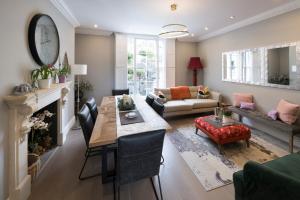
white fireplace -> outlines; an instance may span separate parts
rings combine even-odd
[[[57,113],[58,123],[57,144],[62,145],[66,138],[67,133],[75,121],[73,118],[68,124],[67,127],[63,127],[64,121],[63,123],[65,112],[65,105],[68,101],[68,94],[70,90],[72,82],[68,82],[61,84],[52,84],[51,89],[43,89],[20,96],[7,96],[3,99],[9,107],[9,111],[8,115],[9,119],[9,162],[9,200],[24,200],[29,197],[31,190],[31,178],[28,174],[27,156],[28,154],[28,133],[30,132],[32,125],[29,121],[29,119],[33,113],[50,104],[57,101]]]

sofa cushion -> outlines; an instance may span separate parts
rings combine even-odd
[[[172,87],[170,88],[171,96],[173,100],[179,100],[192,98],[191,97],[190,91],[188,86],[179,86],[177,87]]]
[[[218,101],[213,99],[185,99],[184,101],[189,104],[192,104],[194,109],[204,108],[217,107],[218,105]]]
[[[189,86],[189,88],[192,100],[193,99],[197,99],[198,93],[198,86]]]
[[[169,101],[164,104],[165,108],[165,112],[171,112],[184,111],[188,111],[193,109],[193,104],[188,103],[183,100],[171,100],[173,101]]]
[[[233,96],[234,97],[234,101],[233,105],[237,107],[240,107],[240,103],[242,102],[246,102],[251,103],[253,102],[253,96],[252,94],[242,93],[234,93]]]
[[[300,107],[299,105],[290,103],[285,100],[281,99],[277,106],[277,110],[279,115],[279,118],[284,122],[288,124],[292,124],[297,120],[299,108]]]
[[[161,92],[162,92],[167,99],[168,100],[172,100],[171,93],[170,94],[170,89],[168,88],[155,88],[154,90],[154,94],[158,96],[160,91]]]

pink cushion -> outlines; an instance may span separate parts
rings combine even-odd
[[[274,120],[277,120],[278,116],[278,114],[277,110],[274,109],[268,112],[268,116]]]
[[[240,108],[242,109],[251,110],[255,110],[255,103],[241,102],[240,103]]]
[[[242,93],[234,93],[233,95],[234,99],[234,103],[233,105],[237,107],[240,107],[241,102],[243,102],[252,103],[253,101],[253,96],[252,94]]]
[[[282,99],[278,104],[276,109],[278,113],[279,119],[280,119],[284,122],[288,124],[293,124],[297,119],[297,117],[300,105],[290,103],[285,100]]]

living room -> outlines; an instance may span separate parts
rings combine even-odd
[[[300,145],[300,80],[300,0],[232,1],[160,0],[85,1],[81,0],[31,0],[27,1],[3,0],[0,5],[1,43],[1,57],[3,68],[0,81],[2,102],[0,106],[0,199],[149,199],[300,199],[300,157],[299,153]]]

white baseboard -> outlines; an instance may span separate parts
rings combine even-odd
[[[61,132],[58,136],[58,142],[57,140],[58,145],[63,145],[66,140],[66,138],[71,129],[74,125],[76,120],[75,121],[75,116],[73,116],[69,121],[65,127],[63,127],[62,134]]]

